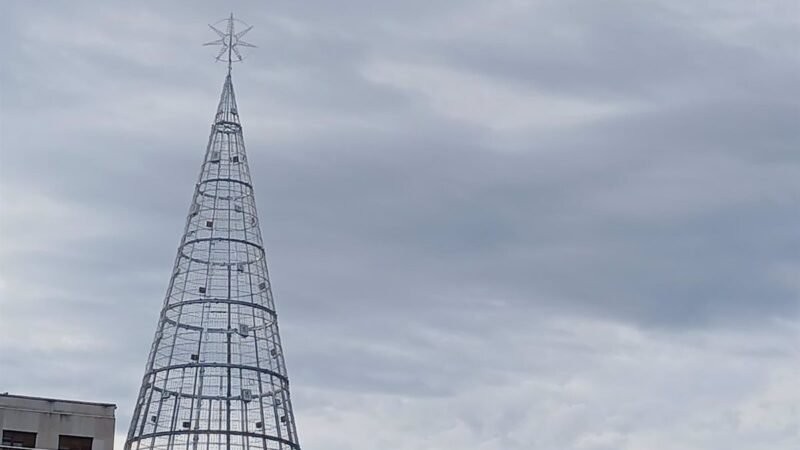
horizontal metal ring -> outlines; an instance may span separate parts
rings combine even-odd
[[[166,431],[144,434],[135,437],[128,440],[125,447],[129,448],[132,443],[145,439],[165,436],[182,435],[208,434],[210,435],[251,437],[255,438],[265,439],[282,443],[294,449],[299,450],[299,445],[288,440],[267,434],[262,434],[250,432],[227,430],[177,430],[173,431]]]

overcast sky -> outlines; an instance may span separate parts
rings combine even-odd
[[[233,11],[255,27],[247,39],[260,47],[233,71],[284,341],[303,450],[796,450],[800,445],[800,2],[793,0],[640,1],[486,0],[297,0],[236,2],[3,2],[0,32],[0,391],[117,403],[118,446],[126,431],[225,74],[203,43],[217,38],[206,26]]]

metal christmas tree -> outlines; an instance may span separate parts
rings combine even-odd
[[[243,60],[239,47],[253,47],[240,39],[252,27],[236,32],[235,26],[242,23],[231,16],[225,21],[225,29],[211,26],[220,39],[206,45],[222,45],[217,59],[227,63],[228,69],[199,178],[195,190],[140,390],[125,446],[126,450],[175,449],[242,449],[287,450],[300,448],[289,393],[289,387],[249,170],[231,75],[231,64]]]

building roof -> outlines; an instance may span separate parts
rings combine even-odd
[[[42,397],[28,396],[11,394],[7,392],[2,392],[4,393],[0,393],[0,398],[6,397],[10,398],[14,398],[32,400],[38,400],[52,402],[59,402],[75,404],[89,405],[93,406],[110,407],[116,408],[118,405],[111,403],[92,402],[61,399]]]

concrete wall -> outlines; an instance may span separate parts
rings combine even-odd
[[[37,433],[36,448],[58,450],[59,435],[93,437],[92,450],[113,450],[115,421],[114,414],[116,406],[111,404],[80,402],[19,396],[0,394],[0,430],[11,430]]]

